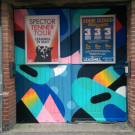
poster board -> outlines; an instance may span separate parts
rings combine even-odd
[[[91,15],[89,16],[80,16],[80,44],[81,62],[83,64],[112,64],[116,63],[116,53],[115,49],[116,44],[115,33],[115,15],[94,15],[96,16]]]
[[[25,16],[25,63],[28,64],[56,64],[60,63],[60,19],[59,15],[31,15],[29,16]]]

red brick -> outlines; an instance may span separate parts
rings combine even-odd
[[[131,60],[131,77],[128,77],[127,80],[127,92],[128,108],[128,118],[131,125],[135,128],[135,8],[131,8],[131,12],[130,9],[127,14],[128,14],[127,23],[128,27],[127,25],[127,35],[128,33],[127,40],[127,58]]]
[[[3,99],[3,126],[4,128],[4,124],[9,124],[9,125],[16,120],[16,102],[15,85],[15,81],[13,77],[11,80],[10,76],[9,61],[14,60],[14,40],[13,17],[13,13],[12,9],[9,5],[5,4],[2,4],[2,18],[1,16],[2,22],[2,30],[3,34],[2,41],[3,39],[2,45],[3,43],[3,70],[4,92],[9,92],[9,95]]]

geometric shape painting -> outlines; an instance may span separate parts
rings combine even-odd
[[[65,121],[59,110],[51,96],[52,95],[49,95],[42,109],[37,118],[38,122],[65,122]],[[55,110],[55,112],[52,111]]]
[[[127,117],[126,104],[126,77],[124,68],[126,59],[126,21],[126,6],[118,6],[116,7],[101,7],[89,9],[68,9],[70,8],[63,9],[57,8],[59,9],[15,9],[14,12],[15,53],[16,73],[16,81],[17,105],[17,122],[22,123],[32,123],[53,122],[70,122],[75,119],[99,121],[126,121]],[[111,15],[116,14],[116,56],[116,64],[80,64],[80,15]],[[25,52],[24,21],[25,15],[60,15],[60,53],[59,58],[61,63],[57,65],[49,64],[51,65],[29,65],[25,64]],[[47,31],[47,26],[43,28]],[[30,55],[34,55],[31,51]]]

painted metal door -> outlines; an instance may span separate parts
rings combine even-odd
[[[101,65],[99,69],[99,65],[86,65],[80,69],[78,76],[78,79],[73,83],[72,88],[72,96],[73,98],[79,106],[79,108],[77,112],[73,115],[73,120],[83,120],[88,121],[86,120],[103,121],[126,121],[126,77],[124,73],[124,65],[119,65],[122,67],[118,67],[115,65]]]
[[[72,35],[71,46],[72,46],[72,50],[78,45],[76,44],[80,44],[78,39],[80,32],[79,34],[80,23],[79,19],[80,15],[99,15],[103,14],[106,15],[110,14],[115,14],[116,16],[116,64],[110,65],[112,64],[106,65],[107,64],[91,65],[81,65],[82,67],[78,70],[77,74],[77,78],[73,81],[72,86],[72,96],[73,100],[76,104],[76,108],[78,106],[77,110],[73,113],[72,120],[79,120],[112,121],[126,121],[126,78],[124,68],[126,59],[126,8],[124,7],[112,7],[114,8],[90,9],[86,9],[72,10],[71,12],[72,18],[71,22],[72,26],[72,30],[73,30],[77,33]],[[75,69],[77,70],[78,65],[74,65]],[[125,14],[124,16],[121,16],[121,14]]]
[[[16,72],[17,70],[16,79],[17,107],[17,121],[22,123],[33,122],[70,122],[78,119],[102,121],[126,121],[126,78],[124,72],[124,68],[126,57],[126,20],[125,15],[120,15],[126,13],[125,7],[111,7],[106,8],[82,9],[18,9],[14,10],[15,28],[15,52]],[[116,25],[116,52],[117,56],[116,60],[116,64],[112,65],[86,65],[80,64],[80,15],[97,15],[108,14],[117,14]],[[53,14],[60,15],[60,48],[61,52],[60,61],[61,61],[59,65],[25,65],[25,56],[24,33],[24,16],[27,15],[55,15]],[[29,38],[32,40],[31,35]]]

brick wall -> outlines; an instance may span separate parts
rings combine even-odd
[[[15,86],[15,82],[14,78],[10,78],[10,74],[9,63],[10,61],[14,61],[14,43],[13,24],[13,12],[12,8],[8,5],[6,4],[2,4],[2,29],[3,37],[2,41],[3,47],[3,62],[4,90],[7,94],[4,96],[3,107],[3,130],[9,130],[16,122],[16,103],[15,98],[16,100]],[[132,1],[129,5],[128,8],[127,16],[128,14],[127,27],[127,60],[131,60],[131,77],[128,77],[127,80],[127,86],[128,112],[128,123],[135,128],[135,1],[133,0]]]
[[[128,123],[135,128],[135,0],[131,0],[133,1],[129,4],[128,8],[127,17],[128,18],[127,23],[127,60],[131,60],[131,77],[128,77],[127,80],[127,97],[128,103],[127,101],[128,105]]]
[[[6,93],[3,100],[3,117],[2,115],[3,123],[3,130],[9,130],[16,122],[16,99],[15,84],[15,80],[14,78],[10,78],[10,72],[9,63],[10,61],[14,61],[14,40],[13,17],[13,12],[12,8],[8,5],[6,4],[2,4],[2,35],[3,57],[3,89],[4,93]]]

